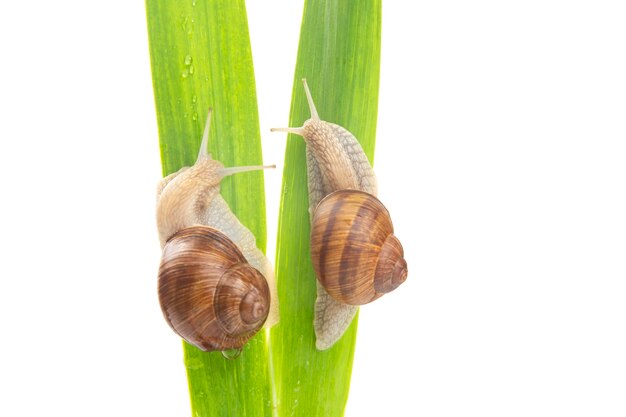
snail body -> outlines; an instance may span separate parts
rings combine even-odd
[[[159,184],[157,191],[157,226],[163,254],[159,270],[159,298],[164,317],[173,330],[188,342],[203,350],[220,350],[241,348],[263,325],[270,327],[278,321],[277,293],[272,267],[263,253],[257,248],[254,235],[236,218],[219,192],[219,185],[222,178],[235,173],[268,168],[260,166],[226,168],[219,162],[211,158],[207,150],[210,119],[209,113],[198,157],[194,166],[184,168],[164,178]]]
[[[301,127],[272,129],[300,135],[304,138],[306,146],[309,211],[311,219],[311,256],[317,279],[317,297],[315,305],[314,324],[317,349],[322,350],[330,348],[340,339],[352,321],[360,305],[367,303],[394,289],[406,279],[407,271],[401,244],[394,235],[388,211],[376,198],[377,190],[377,181],[371,165],[358,140],[346,129],[338,125],[320,120],[306,81],[303,81],[311,116]],[[367,224],[361,221],[366,213],[371,223]]]

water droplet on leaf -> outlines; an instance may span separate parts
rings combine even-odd
[[[233,360],[239,357],[243,349],[239,348],[237,349],[229,349],[222,351],[221,352],[225,359]]]

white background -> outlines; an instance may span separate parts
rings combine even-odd
[[[396,292],[362,309],[348,416],[625,416],[626,404],[626,11],[619,1],[394,1],[384,3],[382,65],[376,165],[381,197],[390,210],[410,263],[409,281]],[[1,286],[0,293],[0,416],[190,416],[180,340],[164,324],[154,289],[159,252],[154,219],[154,189],[161,174],[143,2],[115,1],[102,2],[56,1],[3,2],[0,8],[0,173]],[[249,20],[256,74],[265,162],[278,164],[278,170],[266,173],[269,255],[273,259],[285,136],[268,131],[287,122],[302,8],[301,1],[248,1]]]

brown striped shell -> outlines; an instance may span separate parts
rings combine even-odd
[[[318,279],[330,295],[337,300],[347,304],[356,305],[366,304],[397,288],[407,278],[407,264],[403,257],[403,248],[399,241],[393,234],[393,228],[388,211],[377,198],[363,191],[351,190],[339,190],[330,194],[321,201],[314,212],[311,234],[311,253],[313,265]]]
[[[230,239],[218,230],[205,226],[190,226],[173,235],[164,246],[159,272],[158,290],[161,307],[165,318],[175,332],[188,342],[205,351],[211,351],[241,348],[264,324],[270,308],[270,291],[266,280],[260,272],[248,264],[242,253]]]

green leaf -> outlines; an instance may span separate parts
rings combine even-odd
[[[261,164],[262,160],[257,103],[245,5],[244,0],[192,0],[185,2],[161,0],[146,0],[152,74],[157,114],[163,174],[168,174],[184,166],[192,165],[197,155],[208,109],[213,106],[209,147],[213,157],[228,166]],[[220,352],[206,353],[184,342],[184,348],[193,416],[267,416],[272,414],[271,390],[266,332],[259,332],[245,348],[237,360],[226,360]],[[263,175],[260,171],[226,177],[220,186],[222,194],[237,217],[255,234],[258,246],[265,251],[266,233]]]
[[[357,327],[356,319],[341,340],[328,351],[316,351],[313,327],[313,311],[316,294],[315,279],[309,255],[309,222],[305,151],[305,145],[301,137],[289,135],[286,151],[279,225],[276,268],[282,321],[271,332],[271,346],[276,376],[276,387],[279,415],[284,416],[342,416],[348,396]],[[295,76],[289,126],[299,126],[310,117],[301,80],[306,77],[321,119],[338,124],[348,129],[357,137],[372,162],[374,153],[380,64],[381,20],[381,0],[342,1],[338,0],[307,0],[305,4]]]

